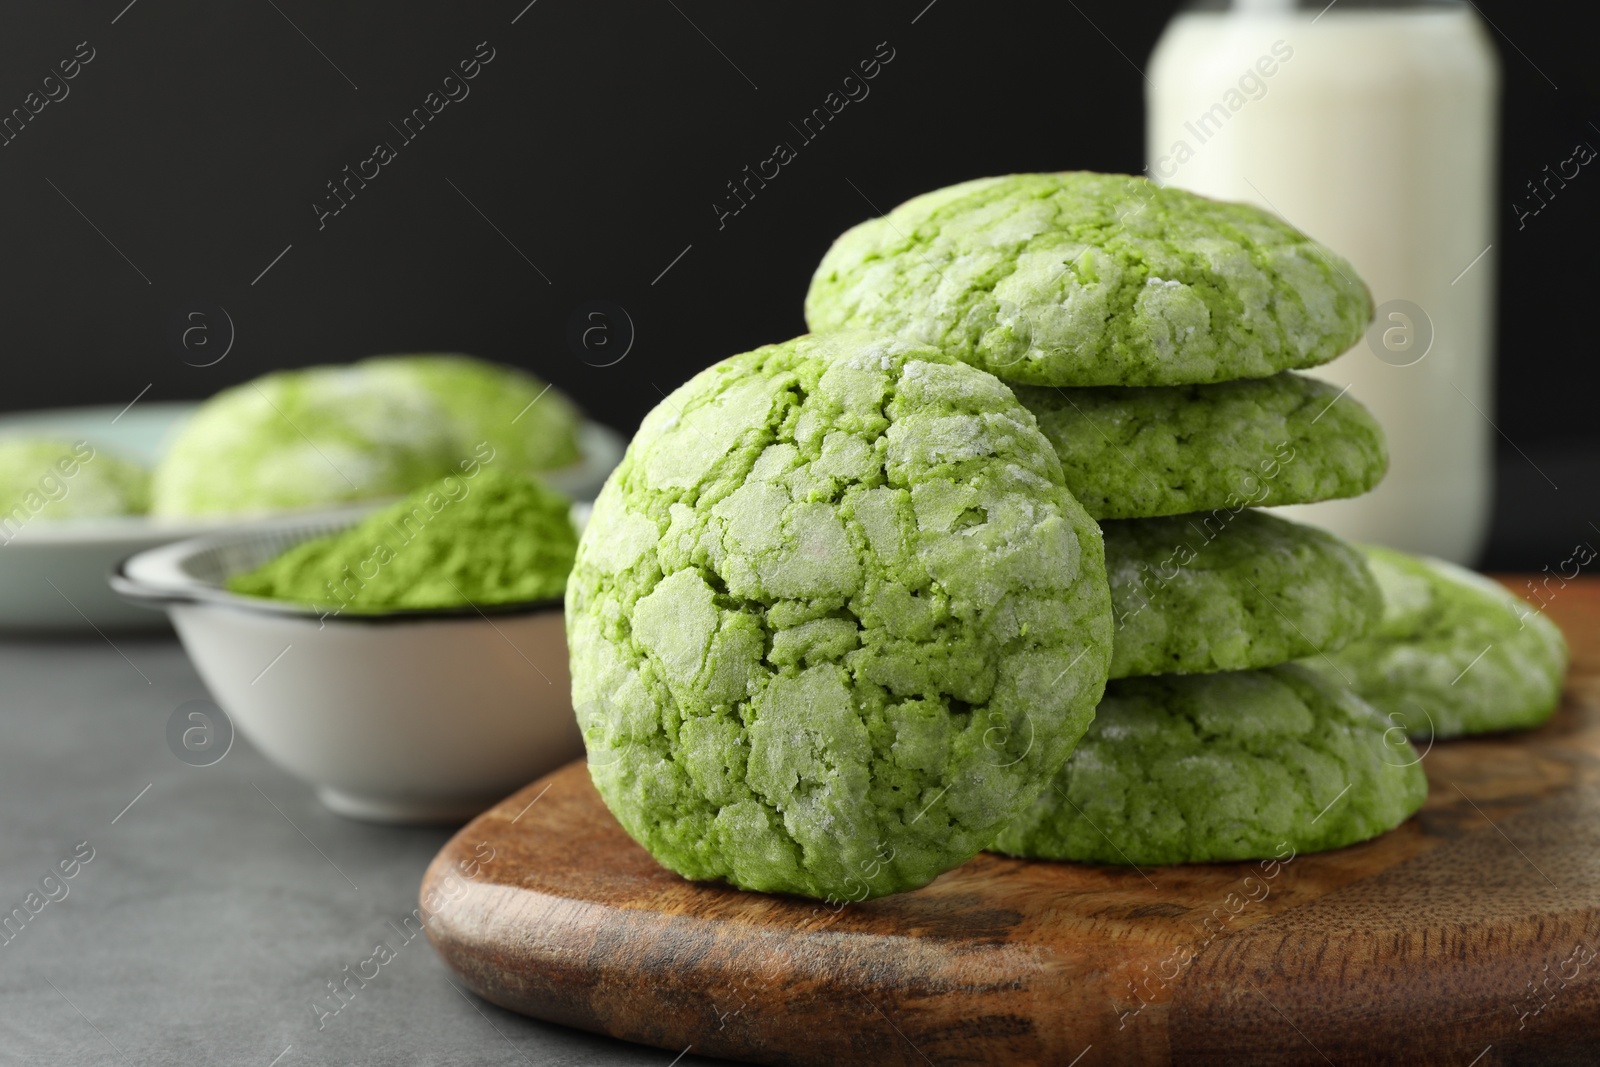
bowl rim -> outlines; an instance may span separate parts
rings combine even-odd
[[[345,611],[335,606],[242,595],[210,584],[184,572],[181,565],[199,553],[266,534],[310,531],[321,534],[351,527],[371,513],[371,507],[356,507],[308,514],[210,532],[134,552],[120,559],[110,570],[106,579],[115,593],[132,602],[157,607],[204,606],[255,615],[316,621],[322,624],[387,625],[444,621],[455,619],[484,620],[559,612],[565,608],[562,599],[460,605],[435,608],[408,608],[383,611]]]
[[[168,541],[199,536],[238,522],[230,523],[209,518],[158,518],[142,515],[87,516],[59,519],[40,518],[31,521],[8,540],[3,540],[3,547],[27,552],[50,551],[58,548],[97,547],[113,547],[161,540]]]

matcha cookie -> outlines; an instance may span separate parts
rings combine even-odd
[[[346,366],[329,366],[274,373],[223,391],[201,406],[158,465],[153,480],[153,513],[166,516],[254,513],[322,507],[401,495],[459,470],[475,458],[527,474],[567,465],[578,457],[575,434],[579,417],[569,401],[529,374],[459,355],[374,358]]]
[[[983,178],[922,195],[841,235],[816,270],[806,301],[806,319],[814,331],[865,327],[936,345],[1009,381],[1058,386],[1157,386],[1223,381],[1324,364],[1359,341],[1372,315],[1371,297],[1349,263],[1276,217],[1252,206],[1215,201],[1131,176],[1072,172]]]
[[[570,465],[581,459],[577,437],[581,416],[571,400],[542,381],[520,370],[459,355],[380,356],[359,361],[355,366],[376,382],[392,381],[399,388],[417,384],[433,396],[460,425],[480,435],[475,440],[488,440],[499,453],[495,463],[526,473],[552,470]]]
[[[1448,563],[1375,546],[1363,546],[1382,592],[1384,611],[1376,632],[1329,656],[1305,661],[1338,684],[1346,684],[1418,739],[1533,727],[1547,720],[1559,704],[1567,660],[1567,646],[1561,631],[1532,605],[1485,577]]]
[[[1359,495],[1372,489],[1386,473],[1388,458],[1384,433],[1365,407],[1327,382],[1288,372],[1267,378],[1178,387],[1072,389],[1020,386],[1014,389],[1058,451],[1069,489],[1097,519],[1159,516],[1237,507],[1242,502],[1260,506],[1298,504]]]
[[[1376,627],[1382,608],[1379,591],[1360,551],[1327,532],[1247,509],[1154,519],[1113,521],[1102,524],[1116,630],[1110,677],[1209,672],[1266,667],[1342,648]]]
[[[149,503],[149,474],[145,469],[82,440],[18,437],[0,440],[0,540],[7,540],[31,520],[53,520],[115,516],[144,513]]]
[[[920,886],[974,854],[1039,795],[1089,723],[1111,660],[1111,615],[1099,530],[1063,486],[1056,455],[1004,383],[933,349],[870,336],[844,334],[797,339],[726,359],[694,377],[650,413],[595,504],[566,594],[574,701],[595,785],[624,828],[666,866],[691,879],[721,879],[743,888],[853,901]]]
[[[1281,857],[1284,844],[1300,853],[1332,849],[1370,838],[1399,825],[1422,805],[1428,791],[1425,776],[1413,747],[1377,711],[1343,688],[1295,664],[1258,671],[1123,680],[1110,684],[1091,727],[1053,783],[1029,811],[1000,834],[990,849],[1012,855],[1108,864],[1148,865]]]

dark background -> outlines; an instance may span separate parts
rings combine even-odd
[[[1175,3],[1082,0],[1062,5],[955,0],[754,5],[712,0],[416,2],[94,0],[0,8],[0,114],[9,113],[86,39],[96,56],[0,155],[1,410],[97,403],[200,398],[266,371],[390,351],[461,350],[530,368],[569,392],[595,416],[627,432],[663,393],[714,359],[803,332],[801,302],[812,268],[838,231],[922,191],[983,174],[1069,168],[1142,170],[1142,66]],[[1538,568],[1564,560],[1573,541],[1600,536],[1589,524],[1600,471],[1600,426],[1593,414],[1595,246],[1600,176],[1584,172],[1521,233],[1509,201],[1581,139],[1600,146],[1592,15],[1579,5],[1483,0],[1479,9],[1495,27],[1504,73],[1498,411],[1503,470],[1488,566]],[[626,359],[610,367],[586,366],[566,341],[575,309],[596,298],[623,306],[637,333]],[[209,368],[168,340],[173,315],[196,301],[225,308],[236,333],[227,357]],[[862,101],[850,105],[811,143],[802,145],[791,127],[883,42],[894,52]],[[414,142],[403,146],[391,128],[484,40],[495,58]],[[380,139],[397,145],[399,157],[320,230],[313,204]],[[720,229],[713,203],[781,140],[797,144],[800,156]]]

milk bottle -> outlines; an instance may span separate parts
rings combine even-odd
[[[1364,344],[1314,373],[1343,387],[1373,411],[1389,437],[1392,469],[1375,492],[1355,499],[1287,509],[1285,513],[1357,540],[1375,541],[1470,564],[1481,550],[1489,521],[1493,450],[1492,320],[1495,266],[1493,206],[1499,78],[1496,56],[1473,8],[1465,3],[1239,0],[1188,9],[1171,21],[1148,63],[1147,150],[1151,179],[1214,197],[1252,202],[1279,215],[1349,259],[1372,290],[1379,317]]]

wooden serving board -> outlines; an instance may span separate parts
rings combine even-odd
[[[823,904],[687,882],[659,867],[609,816],[580,761],[538,781],[468,824],[433,861],[423,883],[423,903],[436,906],[429,934],[442,957],[478,995],[514,1011],[670,1050],[769,1064],[1181,1064],[1404,1063],[1483,1067],[1500,1063],[1593,1063],[1600,1053],[1600,580],[1569,583],[1548,606],[1574,646],[1564,705],[1551,722],[1532,733],[1435,743],[1424,762],[1432,787],[1424,810],[1399,829],[1367,843],[1274,865],[1224,863],[1135,870],[980,856],[918,891],[835,909]]]

